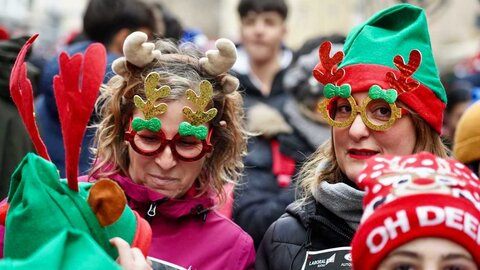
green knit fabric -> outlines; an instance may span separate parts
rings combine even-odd
[[[412,77],[434,92],[437,97],[445,104],[447,101],[446,94],[439,77],[432,52],[426,17],[423,9],[407,4],[399,4],[386,9],[372,16],[369,20],[353,29],[348,35],[343,49],[345,56],[339,68],[357,64],[373,64],[387,66],[397,70],[393,62],[395,55],[401,55],[407,63],[410,52],[415,49],[419,50],[422,56],[422,60],[419,68]]]
[[[25,259],[56,236],[61,231],[67,229],[76,229],[84,232],[89,235],[114,259],[118,256],[117,250],[109,243],[109,239],[115,236],[119,236],[128,242],[132,243],[136,228],[136,218],[127,206],[122,216],[117,222],[105,228],[100,225],[86,200],[89,191],[93,184],[84,182],[79,183],[79,193],[69,189],[66,180],[60,180],[58,171],[54,164],[32,153],[28,153],[17,168],[12,177],[8,200],[10,204],[6,220],[4,252],[5,257],[16,259]]]
[[[51,240],[49,240],[36,251],[28,257],[21,259],[16,259],[6,258],[0,261],[0,269],[7,270],[25,270],[37,269],[64,270],[89,269],[118,270],[122,269],[108,254],[107,255],[90,236],[81,231],[73,229],[59,231]],[[37,236],[29,236],[33,241]]]

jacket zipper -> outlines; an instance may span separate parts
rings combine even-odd
[[[157,205],[161,204],[165,202],[166,202],[167,198],[164,198],[156,201],[152,201],[149,206],[149,208],[147,211],[146,215],[146,219],[150,224],[153,218],[156,214],[156,209]]]

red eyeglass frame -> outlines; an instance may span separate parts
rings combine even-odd
[[[184,157],[179,154],[176,150],[174,143],[179,140],[182,136],[178,133],[171,139],[166,139],[166,136],[162,130],[160,129],[156,134],[160,135],[160,140],[161,142],[159,148],[151,152],[147,152],[139,148],[134,142],[134,138],[137,133],[138,132],[131,129],[131,123],[132,119],[130,119],[129,130],[125,132],[124,136],[124,140],[129,142],[132,148],[138,153],[145,156],[153,156],[162,152],[168,144],[169,145],[173,155],[177,159],[188,162],[200,160],[205,154],[212,152],[214,147],[211,143],[211,137],[213,132],[213,128],[209,128],[208,134],[206,140],[201,140],[202,144],[202,150],[197,156],[190,158]]]

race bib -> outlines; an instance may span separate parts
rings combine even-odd
[[[305,260],[303,265],[302,270],[350,270],[352,265],[351,260],[351,249],[348,245],[348,247],[342,247],[323,250],[317,251],[307,251]]]

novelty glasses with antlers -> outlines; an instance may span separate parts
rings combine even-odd
[[[325,99],[319,104],[318,109],[330,126],[337,127],[347,127],[351,125],[355,119],[358,113],[360,113],[362,120],[366,126],[373,130],[380,131],[386,130],[394,124],[396,120],[401,118],[405,114],[409,112],[406,109],[397,107],[395,101],[397,98],[397,93],[394,89],[384,90],[375,84],[369,89],[368,96],[364,98],[360,106],[359,106],[351,95],[350,85],[345,84],[338,87],[331,84],[327,84],[324,89]]]
[[[210,82],[204,80],[199,83],[200,93],[198,96],[191,88],[186,91],[186,98],[191,101],[196,110],[186,106],[182,110],[183,114],[188,121],[184,121],[179,125],[178,132],[172,139],[167,139],[165,134],[161,129],[161,121],[157,116],[167,111],[167,104],[157,102],[158,99],[166,97],[170,94],[170,87],[165,85],[159,88],[156,88],[160,78],[157,73],[153,72],[148,74],[145,80],[145,87],[146,101],[136,94],[134,97],[135,106],[144,114],[144,119],[137,117],[130,120],[129,129],[125,134],[124,139],[129,142],[132,147],[137,153],[147,156],[152,156],[161,153],[167,145],[170,146],[173,156],[177,159],[185,161],[195,161],[200,159],[206,154],[212,152],[213,147],[210,141],[213,129],[209,129],[204,125],[210,121],[217,115],[217,108],[211,108],[205,111],[213,96],[213,88]]]
[[[358,113],[360,113],[362,120],[366,126],[373,130],[379,131],[383,131],[391,127],[395,122],[408,112],[406,109],[398,107],[396,103],[398,96],[404,93],[412,91],[419,87],[419,83],[411,78],[413,74],[419,67],[421,60],[421,53],[417,50],[411,50],[407,64],[400,54],[394,57],[394,65],[398,68],[399,72],[398,76],[392,71],[387,72],[385,77],[391,88],[392,89],[383,89],[378,85],[372,85],[369,89],[367,98],[366,96],[359,106],[351,94],[351,86],[348,84],[341,84],[337,83],[345,76],[345,70],[342,68],[338,68],[338,64],[343,60],[343,52],[337,52],[330,58],[330,52],[333,45],[329,42],[323,42],[319,49],[319,55],[320,61],[314,69],[313,72],[314,77],[321,83],[325,85],[324,90],[325,99],[319,103],[318,109],[329,125],[342,128],[350,126],[355,119]]]

